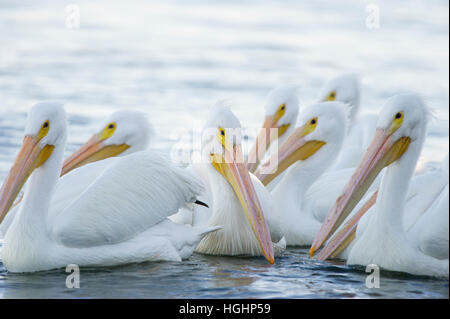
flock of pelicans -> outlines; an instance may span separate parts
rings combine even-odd
[[[50,102],[37,103],[30,110],[21,149],[0,190],[0,217],[3,242],[0,258],[9,272],[32,272],[64,267],[69,264],[84,266],[107,266],[147,261],[180,261],[189,257],[194,251],[202,254],[236,256],[264,256],[270,264],[290,246],[309,246],[311,258],[322,260],[336,258],[345,259],[349,265],[375,264],[384,269],[412,274],[449,278],[449,213],[448,154],[439,168],[417,173],[416,167],[425,139],[429,112],[421,99],[413,94],[400,94],[387,100],[379,115],[359,115],[359,80],[354,75],[343,75],[328,81],[316,104],[300,109],[296,89],[290,86],[281,86],[268,93],[265,121],[247,158],[243,153],[239,130],[242,125],[230,109],[220,104],[213,106],[205,123],[202,139],[202,161],[187,167],[176,165],[160,153],[146,149],[153,130],[140,112],[122,111],[114,113],[88,141],[63,162],[67,132],[65,111],[61,104]]]

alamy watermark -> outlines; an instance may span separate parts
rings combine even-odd
[[[221,131],[217,128],[212,128],[202,129],[200,123],[195,123],[192,129],[182,128],[175,129],[171,132],[170,139],[175,142],[171,148],[170,155],[172,162],[179,164],[188,164],[209,163],[212,154],[221,156],[215,157],[215,161],[219,160],[224,163],[230,163],[234,162],[239,164],[243,163],[248,164],[261,163],[259,173],[264,174],[271,174],[275,173],[278,167],[278,156],[272,156],[270,157],[266,155],[269,146],[275,150],[278,150],[278,128],[271,128],[263,129],[264,134],[261,134],[260,129],[252,128],[221,128],[224,132],[223,138],[218,136]],[[257,141],[258,146],[255,152],[250,151]],[[241,154],[249,154],[246,158]],[[260,131],[259,136],[256,134]],[[240,147],[239,151],[236,146]]]
[[[366,11],[367,15],[366,17],[365,24],[368,29],[379,29],[380,27],[380,9],[379,5],[373,3],[366,5]]]
[[[370,289],[376,288],[380,288],[380,268],[375,264],[370,264],[366,266],[366,268],[365,272],[370,274],[366,277],[366,287]]]
[[[65,24],[67,28],[72,29],[76,29],[80,28],[80,9],[78,5],[76,4],[70,4],[65,7],[66,17]]]
[[[80,288],[80,270],[78,265],[74,264],[70,264],[66,266],[66,270],[65,271],[66,273],[70,273],[66,278],[66,287],[70,289],[76,288]]]

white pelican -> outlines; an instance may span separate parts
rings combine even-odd
[[[360,159],[372,137],[375,132],[376,118],[376,114],[366,114],[362,115],[360,111],[360,85],[358,76],[355,74],[343,74],[329,80],[322,88],[319,95],[319,101],[338,101],[344,103],[348,112],[348,118],[349,124],[347,127],[347,136],[338,158],[332,168],[334,170],[338,170],[346,168],[354,168]]]
[[[246,160],[248,168],[251,173],[255,172],[266,152],[270,152],[269,148],[277,138],[280,146],[293,130],[296,122],[299,110],[298,89],[292,85],[280,85],[269,92],[265,107],[265,119],[263,124],[253,146],[252,146]],[[271,134],[271,129],[276,129],[277,134]]]
[[[81,147],[64,161],[61,173],[61,177],[74,169],[89,163],[115,156],[123,156],[146,149],[153,134],[153,129],[147,118],[146,114],[138,111],[126,110],[113,112],[101,125],[99,131],[95,134]],[[0,233],[4,235],[7,231],[12,221],[18,210],[17,206],[21,201],[23,197],[20,197],[14,204],[0,226]]]
[[[401,94],[388,100],[379,117],[376,133],[364,156],[344,190],[343,195],[339,197],[312,245],[310,253],[314,254],[337,228],[360,200],[376,176],[385,168],[373,212],[364,227],[357,227],[355,238],[347,259],[347,265],[364,265],[375,264],[382,268],[393,271],[405,272],[415,275],[422,275],[442,277],[448,277],[449,271],[449,264],[448,259],[442,260],[432,256],[423,251],[418,247],[417,242],[409,240],[403,225],[403,216],[408,190],[425,138],[428,113],[421,100],[413,94]],[[339,245],[340,240],[332,241],[332,245]],[[442,209],[441,205],[436,205],[434,209]]]
[[[434,170],[414,176],[411,182],[406,199],[403,220],[403,227],[407,235],[409,241],[413,243],[426,254],[439,259],[448,259],[449,254],[448,249],[449,245],[448,240],[449,235],[448,220],[448,188],[449,181],[448,168],[448,154],[439,169]],[[359,232],[363,232],[369,221],[374,213],[374,206],[377,196],[377,191],[368,193],[367,197],[360,202],[353,211],[356,212],[346,220],[345,224],[332,239],[327,244],[325,248],[317,255],[317,259],[325,260],[334,258],[347,259],[350,251],[353,247],[353,240],[355,236],[357,227]]]
[[[270,263],[274,263],[274,256],[278,250],[283,250],[283,242],[275,247],[275,254],[270,231],[265,218],[270,217],[276,223],[276,212],[271,201],[270,195],[257,178],[249,174],[242,155],[241,140],[241,129],[240,122],[227,107],[220,105],[215,105],[212,109],[204,129],[202,137],[202,155],[204,163],[207,163],[208,178],[211,189],[212,205],[206,224],[211,227],[222,226],[217,232],[207,234],[200,242],[195,251],[200,253],[213,255],[250,256],[264,256]]]
[[[23,144],[14,164],[0,190],[0,220],[2,220],[24,183],[29,178],[24,197],[18,212],[5,236],[2,251],[2,262],[9,272],[31,272],[64,267],[68,264],[76,264],[80,266],[106,266],[154,260],[166,260],[179,261],[189,257],[202,236],[219,227],[191,227],[174,224],[166,218],[187,203],[196,202],[196,197],[202,190],[201,184],[186,171],[169,164],[164,157],[149,151],[139,152],[123,157],[110,158],[83,166],[59,179],[66,136],[66,122],[64,108],[58,103],[45,102],[36,104],[29,113]]]
[[[343,104],[339,102],[323,102],[311,105],[300,113],[298,126],[279,149],[278,153],[273,155],[268,163],[278,163],[275,173],[269,174],[261,174],[261,169],[256,172],[256,176],[266,185],[282,172],[289,167],[288,171],[271,192],[274,200],[279,209],[281,230],[285,237],[287,245],[296,246],[311,245],[322,223],[314,213],[314,202],[306,200],[309,188],[333,162],[341,147],[346,133],[346,115]],[[269,169],[269,165],[264,164],[261,168]]]

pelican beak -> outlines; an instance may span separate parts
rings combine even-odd
[[[375,203],[377,197],[378,191],[376,191],[363,206],[360,210],[351,217],[338,232],[325,246],[317,255],[316,260],[324,260],[336,258],[353,240],[355,238],[357,226],[360,219]]]
[[[18,194],[27,180],[34,170],[42,165],[49,158],[55,146],[49,145],[41,146],[39,143],[40,139],[35,136],[28,135],[25,136],[20,150],[13,165],[0,190],[0,223],[1,223],[12,205]]]
[[[278,119],[274,116],[266,116],[265,120],[261,129],[253,146],[248,155],[247,160],[247,166],[249,171],[253,173],[257,168],[261,160],[264,156],[273,140],[277,139],[283,135],[289,127],[289,125],[284,125],[278,128]],[[277,129],[277,134],[271,134],[271,129]]]
[[[70,156],[64,161],[61,176],[66,174],[74,169],[90,163],[105,159],[111,157],[118,156],[130,147],[130,146],[126,144],[114,145],[105,145],[103,141],[105,141],[100,139],[98,133],[97,135],[92,136],[89,140]]]
[[[272,264],[274,263],[274,256],[271,238],[268,226],[265,220],[261,206],[242,155],[242,151],[240,146],[236,146],[231,150],[225,150],[224,155],[212,154],[211,157],[213,165],[224,177],[232,187],[242,206],[249,222],[255,235],[258,240],[263,253],[266,259]]]
[[[276,154],[272,155],[268,162],[263,165],[255,174],[265,186],[278,176],[294,163],[298,161],[305,160],[317,152],[326,142],[314,140],[308,141],[304,138],[308,134],[306,125],[296,129],[281,146]],[[265,172],[272,172],[270,173],[263,173]]]
[[[396,140],[392,139],[392,133],[380,128],[376,131],[374,138],[371,143],[351,178],[347,184],[342,195],[338,198],[323,224],[316,237],[310,250],[310,256],[313,257],[315,253],[323,244],[337,229],[351,212],[365,194],[381,170],[395,161],[408,149],[410,141],[410,137],[401,137]]]

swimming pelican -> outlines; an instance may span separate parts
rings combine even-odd
[[[375,114],[361,114],[360,109],[360,82],[358,76],[352,73],[338,75],[325,83],[320,92],[318,101],[338,101],[344,103],[347,111],[349,124],[347,127],[347,136],[345,140],[344,145],[335,163],[332,167],[332,170],[338,170],[346,168],[353,168],[357,165],[369,142],[375,132],[376,120],[377,118]]]
[[[449,254],[448,249],[449,245],[448,240],[449,234],[448,221],[448,196],[446,196],[446,189],[448,192],[449,175],[448,177],[448,154],[440,168],[416,175],[411,182],[406,199],[403,220],[403,226],[409,241],[413,243],[426,254],[439,259],[448,259]],[[367,196],[355,207],[353,215],[346,219],[345,225],[341,227],[336,235],[329,241],[324,249],[320,251],[316,258],[320,260],[337,258],[346,260],[353,246],[357,227],[360,233],[364,231],[368,224],[372,214],[374,214],[374,205],[376,201],[378,192],[369,192]]]
[[[317,232],[321,228],[322,221],[317,218],[314,211],[314,202],[306,200],[307,194],[310,187],[333,162],[342,145],[346,131],[346,114],[344,110],[345,106],[338,102],[324,102],[311,105],[300,113],[298,126],[289,137],[284,144],[280,146],[278,153],[274,154],[268,163],[265,164],[254,174],[266,185],[289,167],[287,172],[271,193],[275,202],[279,208],[280,214],[280,224],[282,232],[285,236],[287,245],[296,246],[311,245]],[[269,169],[270,163],[277,165],[275,173],[262,174],[263,169]]]
[[[195,251],[200,253],[213,255],[250,256],[264,256],[270,263],[274,263],[274,257],[279,246],[275,245],[275,254],[270,231],[266,219],[269,215],[276,222],[276,213],[271,201],[270,195],[257,178],[249,174],[242,155],[240,122],[230,110],[222,105],[218,104],[213,107],[206,122],[202,137],[202,157],[208,171],[208,179],[211,187],[212,205],[206,224],[211,227],[222,226],[217,232],[208,234],[201,240]]]
[[[448,278],[449,265],[448,260],[441,260],[427,254],[418,248],[416,243],[409,240],[403,226],[403,217],[406,198],[409,187],[425,138],[428,111],[420,99],[412,94],[401,94],[388,100],[379,117],[376,133],[371,143],[354,173],[320,230],[311,248],[311,256],[328,239],[360,200],[375,177],[385,168],[373,212],[365,227],[357,228],[353,246],[349,253],[347,264],[352,265],[364,265],[375,264],[384,269],[419,275],[435,276]]]
[[[189,257],[196,245],[204,235],[219,227],[189,227],[173,223],[166,218],[187,203],[195,202],[198,194],[203,190],[198,180],[184,170],[173,166],[162,156],[150,151],[139,152],[123,157],[110,158],[83,166],[59,179],[66,136],[66,121],[64,108],[59,103],[45,102],[34,105],[30,110],[23,143],[15,162],[0,190],[0,220],[2,220],[24,183],[29,178],[23,200],[18,212],[5,236],[2,251],[2,262],[9,272],[31,272],[64,267],[69,264],[76,264],[80,266],[108,266],[155,260],[166,260],[179,261]]]
[[[265,107],[265,120],[255,141],[248,155],[246,160],[248,168],[251,173],[255,172],[266,152],[270,152],[269,148],[277,138],[280,146],[284,141],[292,132],[298,116],[299,108],[299,103],[296,86],[290,85],[281,85],[270,91],[267,97],[267,101]],[[272,128],[277,130],[277,134],[270,133]]]
[[[138,111],[127,110],[123,110],[112,113],[101,125],[99,131],[95,134],[82,146],[64,161],[61,173],[61,177],[74,169],[89,163],[115,156],[123,156],[146,149],[153,134],[153,130],[151,125],[148,121],[146,114]],[[0,233],[4,235],[7,231],[18,210],[17,206],[21,201],[23,197],[20,197],[13,205],[3,221],[0,225]]]
[[[338,157],[335,162],[311,187],[307,196],[307,201],[316,203],[315,211],[320,221],[324,220],[334,203],[334,199],[339,195],[368,146],[376,130],[377,114],[368,113],[362,114],[360,110],[360,82],[357,75],[349,73],[340,75],[328,81],[323,87],[319,96],[319,100],[326,101],[339,101],[345,104],[348,112],[348,118],[347,135]],[[421,210],[413,204],[414,200],[410,204],[416,209],[408,210],[408,214],[405,214],[405,219],[407,224],[415,220],[414,213],[409,214],[410,211],[419,213]],[[443,189],[434,184],[426,190],[431,193],[439,192]],[[370,187],[369,192],[373,193],[380,181],[378,177]],[[415,192],[411,191],[408,199],[414,197]],[[433,178],[432,174],[427,178]],[[422,200],[421,204],[427,203]]]

